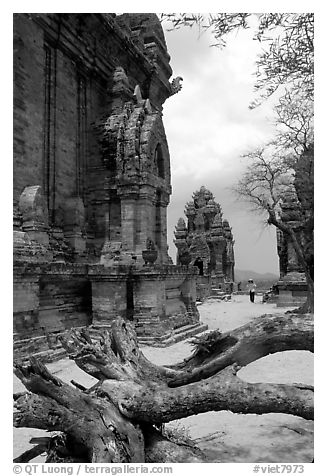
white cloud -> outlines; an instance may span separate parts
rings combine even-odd
[[[180,75],[184,78],[182,91],[168,100],[164,106],[164,121],[170,150],[171,160],[173,193],[168,212],[168,221],[170,252],[174,257],[173,230],[179,216],[183,216],[184,204],[191,199],[192,193],[203,185],[211,189],[233,228],[235,240],[235,251],[237,259],[236,267],[264,271],[277,271],[277,263],[275,231],[263,230],[261,221],[237,203],[228,188],[239,179],[243,166],[239,156],[249,150],[267,141],[274,131],[271,121],[271,101],[253,110],[249,110],[249,104],[254,98],[254,83],[255,59],[261,45],[252,40],[252,31],[244,31],[231,37],[226,48],[222,50],[209,46],[213,39],[208,32],[198,38],[196,30],[182,28],[165,34],[174,75]]]

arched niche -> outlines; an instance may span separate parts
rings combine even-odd
[[[202,276],[204,275],[204,265],[203,260],[199,257],[198,256],[194,262],[193,266],[194,266],[198,267],[199,271],[199,275]]]
[[[158,143],[155,150],[154,158],[155,164],[159,178],[165,178],[165,169],[164,158],[161,144],[159,143]]]

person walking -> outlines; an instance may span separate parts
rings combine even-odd
[[[247,290],[249,291],[250,301],[250,302],[254,303],[255,293],[256,285],[253,280],[254,279],[249,279],[247,285]]]

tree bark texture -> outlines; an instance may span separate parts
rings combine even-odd
[[[217,330],[194,339],[195,350],[189,358],[173,366],[162,367],[152,364],[139,349],[134,329],[130,323],[119,319],[115,321],[110,332],[106,332],[99,342],[93,342],[86,331],[69,331],[62,342],[71,357],[80,368],[98,379],[98,383],[87,390],[77,383],[70,385],[53,376],[37,359],[31,358],[28,366],[15,363],[15,373],[29,391],[15,396],[14,427],[30,427],[62,432],[66,442],[58,444],[61,461],[113,462],[201,462],[206,460],[199,450],[187,444],[170,440],[158,430],[163,423],[212,410],[228,410],[238,413],[286,413],[313,420],[313,390],[312,386],[259,383],[248,383],[237,377],[237,371],[243,366],[271,353],[296,349],[313,351],[313,315],[263,315],[235,330],[222,334]]]

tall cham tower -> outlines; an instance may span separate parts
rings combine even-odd
[[[198,267],[197,286],[197,299],[203,299],[219,290],[230,292],[233,290],[234,275],[234,242],[231,228],[228,221],[224,219],[220,204],[215,201],[212,193],[202,185],[200,189],[194,193],[191,201],[187,202],[185,209],[185,214],[187,218],[187,225],[182,217],[179,219],[175,230],[175,244],[177,248],[177,264],[183,264],[192,265]]]

